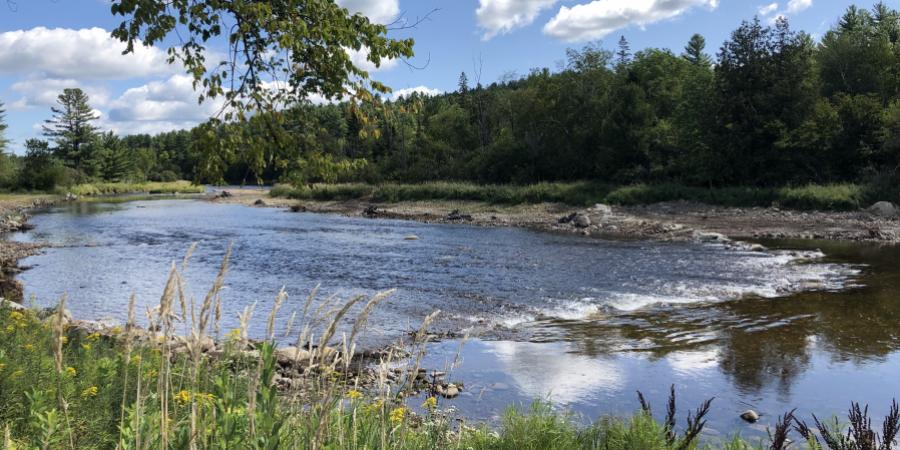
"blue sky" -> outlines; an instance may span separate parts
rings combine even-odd
[[[488,84],[510,73],[524,75],[532,68],[545,67],[555,68],[568,47],[580,47],[589,41],[601,40],[610,48],[624,34],[635,51],[647,47],[664,47],[679,51],[695,31],[707,37],[709,53],[714,53],[732,30],[744,20],[760,14],[767,21],[779,15],[788,16],[793,26],[818,37],[834,24],[848,5],[871,6],[867,3],[838,0],[349,0],[338,0],[342,5],[384,23],[398,19],[411,21],[429,15],[417,28],[397,32],[397,36],[415,37],[417,56],[409,64],[425,67],[417,70],[401,62],[392,62],[373,72],[373,77],[401,92],[412,89],[435,92],[455,89],[460,72],[465,70],[473,82],[480,67],[482,83]],[[50,106],[64,87],[81,87],[91,96],[92,104],[102,116],[100,127],[122,133],[157,132],[194,126],[216,110],[216,104],[196,105],[188,79],[164,62],[164,48],[141,49],[138,56],[122,57],[116,42],[108,38],[108,31],[120,22],[110,14],[108,0],[17,0],[13,10],[0,1],[0,98],[7,106],[8,137],[14,141],[13,150],[19,153],[24,139],[40,136],[40,123],[50,115]]]

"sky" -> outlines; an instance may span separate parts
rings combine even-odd
[[[847,0],[406,0],[336,0],[341,5],[381,23],[419,23],[416,27],[392,32],[395,37],[414,37],[416,57],[406,61],[390,61],[371,71],[371,76],[393,88],[395,96],[414,91],[437,93],[455,89],[461,72],[466,71],[469,81],[489,84],[509,76],[526,75],[532,68],[557,68],[566,51],[598,40],[611,49],[625,35],[633,52],[648,47],[669,48],[679,53],[694,32],[706,36],[710,55],[714,53],[741,22],[759,16],[765,23],[786,16],[794,28],[804,30],[817,39],[833,26],[849,4],[871,5]],[[42,122],[51,116],[50,108],[64,88],[79,87],[89,95],[91,106],[98,112],[100,128],[122,134],[152,133],[191,128],[219,110],[215,101],[198,104],[189,79],[179,67],[166,64],[165,47],[138,48],[134,55],[120,55],[124,45],[108,36],[121,19],[110,14],[110,0],[0,0],[0,100],[6,104],[7,138],[13,140],[12,150],[19,154],[26,139],[40,136]],[[898,8],[900,0],[887,0],[887,4]]]

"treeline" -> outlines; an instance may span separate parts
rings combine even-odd
[[[213,120],[190,131],[121,138],[96,130],[86,97],[79,90],[66,90],[45,129],[47,141],[28,141],[25,158],[7,157],[0,167],[1,184],[37,188],[78,178],[110,180],[166,180],[181,178],[214,183],[290,182],[297,185],[325,182],[365,181],[370,183],[454,180],[484,183],[531,183],[547,181],[587,180],[607,184],[666,183],[700,187],[742,186],[757,187],[837,183],[861,183],[889,188],[900,184],[900,12],[880,2],[870,10],[850,6],[818,43],[809,34],[792,30],[785,18],[767,26],[757,18],[741,24],[712,56],[702,35],[694,35],[679,54],[666,49],[647,49],[632,53],[624,36],[614,51],[593,44],[569,51],[558,69],[537,69],[484,86],[461,74],[457,91],[435,96],[413,94],[395,101],[298,106],[270,114],[257,113],[244,122],[224,124]],[[81,114],[87,127],[71,127],[67,117]],[[48,180],[26,174],[48,173]]]
[[[51,118],[45,121],[42,132],[45,139],[30,139],[24,142],[25,155],[16,155],[5,152],[0,153],[0,188],[8,190],[51,190],[57,187],[97,182],[138,183],[148,181],[171,181],[194,178],[194,170],[199,160],[199,154],[191,150],[191,133],[187,131],[174,131],[153,136],[139,135],[120,137],[109,131],[104,132],[94,124],[99,118],[89,104],[89,98],[81,89],[64,89],[57,99],[57,106],[51,108]],[[2,138],[5,128],[4,113],[0,102],[0,150],[4,150],[10,142]]]
[[[414,95],[358,115],[352,105],[311,106],[290,112],[286,127],[301,136],[303,154],[341,161],[367,161],[355,175],[375,181],[465,180],[494,183],[527,183],[558,180],[594,180],[606,183],[673,182],[696,186],[775,186],[814,183],[896,181],[900,147],[900,13],[879,2],[871,11],[850,7],[818,44],[806,33],[793,31],[784,18],[768,27],[758,19],[743,23],[720,48],[714,59],[706,53],[704,38],[696,34],[679,55],[665,49],[648,49],[632,54],[624,37],[614,53],[595,44],[569,52],[561,70],[535,69],[529,75],[484,86],[471,86],[465,73],[461,76],[458,91],[434,97]],[[321,174],[311,173],[313,181],[328,181]]]

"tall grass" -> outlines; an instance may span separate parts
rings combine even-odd
[[[62,194],[69,193],[79,196],[113,195],[139,193],[156,194],[197,193],[201,193],[205,192],[205,187],[201,185],[195,185],[188,181],[177,181],[173,182],[120,183],[93,183],[76,185],[61,191]]]
[[[787,414],[777,424],[770,442],[753,445],[736,437],[730,441],[700,444],[709,402],[688,413],[681,427],[676,424],[674,389],[663,421],[658,421],[641,395],[641,409],[629,418],[604,417],[587,426],[545,402],[536,402],[528,412],[510,407],[497,427],[470,426],[443,407],[441,398],[431,392],[420,406],[406,401],[423,354],[419,350],[403,364],[391,350],[368,372],[356,364],[354,340],[362,333],[370,313],[390,292],[340,301],[332,296],[315,306],[316,288],[285,325],[275,321],[287,295],[280,290],[267,317],[265,339],[253,343],[246,336],[256,305],[251,305],[239,316],[241,327],[226,333],[217,346],[209,341],[212,334],[218,334],[221,305],[220,295],[228,269],[229,251],[209,292],[197,303],[183,282],[193,248],[179,265],[173,264],[158,306],[145,312],[150,332],[137,328],[134,296],[130,299],[126,326],[95,330],[92,325],[68,321],[63,297],[55,313],[42,321],[38,312],[0,303],[0,441],[3,449],[479,449],[616,449],[690,450],[702,447],[734,449],[767,448],[786,449],[792,423],[811,448],[880,448],[889,450],[900,426],[900,412],[895,404],[880,433],[874,431],[864,409],[852,408],[849,427],[822,424],[815,418],[823,444],[809,427]],[[276,350],[276,337],[289,335],[298,330],[297,347]],[[425,319],[410,348],[424,349],[426,330],[436,313]],[[391,384],[392,368],[400,366],[401,377]],[[339,331],[348,320],[350,333]]]
[[[385,184],[379,185],[353,184],[317,185],[295,188],[281,184],[271,190],[270,196],[312,200],[336,200],[367,199],[372,201],[390,203],[409,201],[442,200],[469,201],[511,205],[549,202],[580,206],[587,206],[597,203],[606,203],[629,206],[671,201],[687,201],[731,207],[764,207],[775,206],[804,210],[855,210],[886,198],[879,198],[879,191],[867,185],[849,184],[811,185],[777,188],[736,187],[707,188],[687,186],[674,183],[629,185],[616,187],[594,182],[542,183],[527,185],[483,185],[461,182],[435,182],[418,184]],[[900,197],[885,199],[899,201]]]

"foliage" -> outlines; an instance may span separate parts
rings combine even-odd
[[[80,196],[115,195],[122,194],[142,193],[155,194],[178,194],[201,193],[205,192],[205,188],[186,181],[177,181],[173,182],[157,182],[135,183],[97,183],[73,185],[65,191]]]
[[[90,143],[94,140],[97,129],[93,124],[99,117],[92,109],[88,103],[88,97],[80,88],[67,88],[59,95],[57,100],[58,106],[50,107],[54,117],[45,121],[43,128],[44,135],[53,140],[56,145],[54,152],[57,157],[70,167],[80,170],[85,162],[90,159]]]

